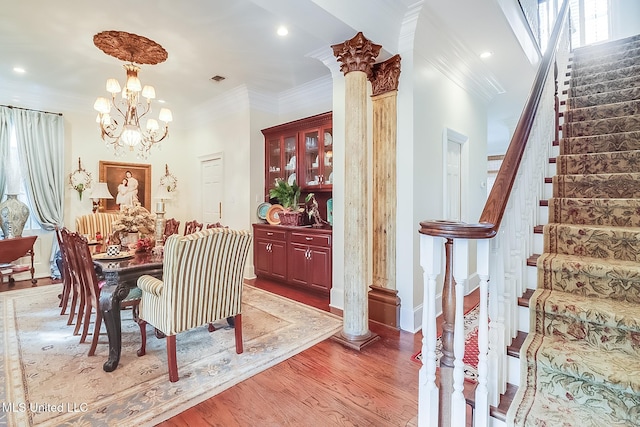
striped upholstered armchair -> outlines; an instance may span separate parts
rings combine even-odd
[[[112,224],[118,217],[118,213],[97,212],[92,214],[83,215],[76,218],[76,232],[82,235],[89,235],[89,240],[94,239],[98,231],[105,237],[112,235]]]
[[[139,319],[152,325],[159,331],[166,335],[169,372],[169,378],[172,383],[178,381],[178,373],[176,355],[176,334],[190,329],[209,324],[217,320],[234,318],[235,331],[236,353],[243,353],[241,312],[243,273],[251,240],[251,232],[220,228],[208,229],[184,236],[173,235],[167,238],[164,248],[163,280],[146,275],[139,278],[137,283],[142,292],[142,298],[139,309]],[[143,334],[139,356],[145,355],[146,334]]]

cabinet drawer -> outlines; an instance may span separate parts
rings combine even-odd
[[[254,239],[262,238],[272,240],[285,240],[286,231],[280,230],[260,229],[256,228],[254,231]]]
[[[290,241],[293,243],[298,243],[310,245],[327,247],[331,247],[331,235],[325,234],[312,234],[298,233],[292,232],[290,236]]]

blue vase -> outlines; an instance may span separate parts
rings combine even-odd
[[[327,202],[327,220],[328,222],[332,227],[333,223],[333,203],[332,199],[328,199]]]

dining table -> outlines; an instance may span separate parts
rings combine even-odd
[[[101,290],[99,304],[107,332],[109,347],[109,354],[108,359],[103,366],[104,371],[111,372],[117,368],[121,356],[122,338],[120,303],[129,293],[130,289],[135,288],[139,277],[143,275],[150,275],[161,279],[163,270],[163,257],[161,252],[148,251],[140,252],[121,252],[113,257],[101,252],[101,246],[97,246],[93,257],[93,261],[98,275],[104,277],[104,284]]]

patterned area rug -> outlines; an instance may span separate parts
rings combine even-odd
[[[530,300],[531,328],[520,353],[522,371],[520,386],[507,415],[507,426],[565,426],[569,427],[640,426],[640,106],[640,35],[623,40],[576,50],[571,65],[571,77],[559,156],[556,161],[557,175],[553,177],[553,196],[549,201],[549,223],[544,226],[544,253],[537,259],[538,277],[537,288]]]
[[[468,313],[464,315],[465,345],[465,354],[463,359],[464,365],[464,371],[465,379],[474,382],[477,380],[478,372],[477,368],[478,364],[478,324],[479,306],[475,306]],[[442,343],[441,336],[438,336],[436,343],[436,365],[439,366],[440,359],[442,355]],[[418,363],[422,363],[422,355],[421,351],[412,356],[412,360]]]
[[[102,336],[95,356],[87,357],[89,344],[79,344],[79,337],[72,335],[72,327],[66,325],[66,317],[59,314],[58,297],[62,287],[53,284],[44,288],[32,288],[0,293],[0,362],[2,366],[0,386],[0,425],[17,426],[37,425],[42,426],[74,425],[79,426],[129,426],[154,425],[294,355],[331,336],[342,328],[342,318],[246,285],[243,296],[243,318],[244,354],[235,354],[234,332],[224,321],[218,322],[216,331],[209,333],[206,326],[177,335],[177,356],[180,379],[175,383],[169,383],[165,340],[156,339],[148,325],[147,354],[141,358],[135,355],[140,343],[139,327],[131,320],[131,311],[123,312],[123,349],[120,364],[113,373],[105,373],[102,368],[108,354],[106,332]]]

